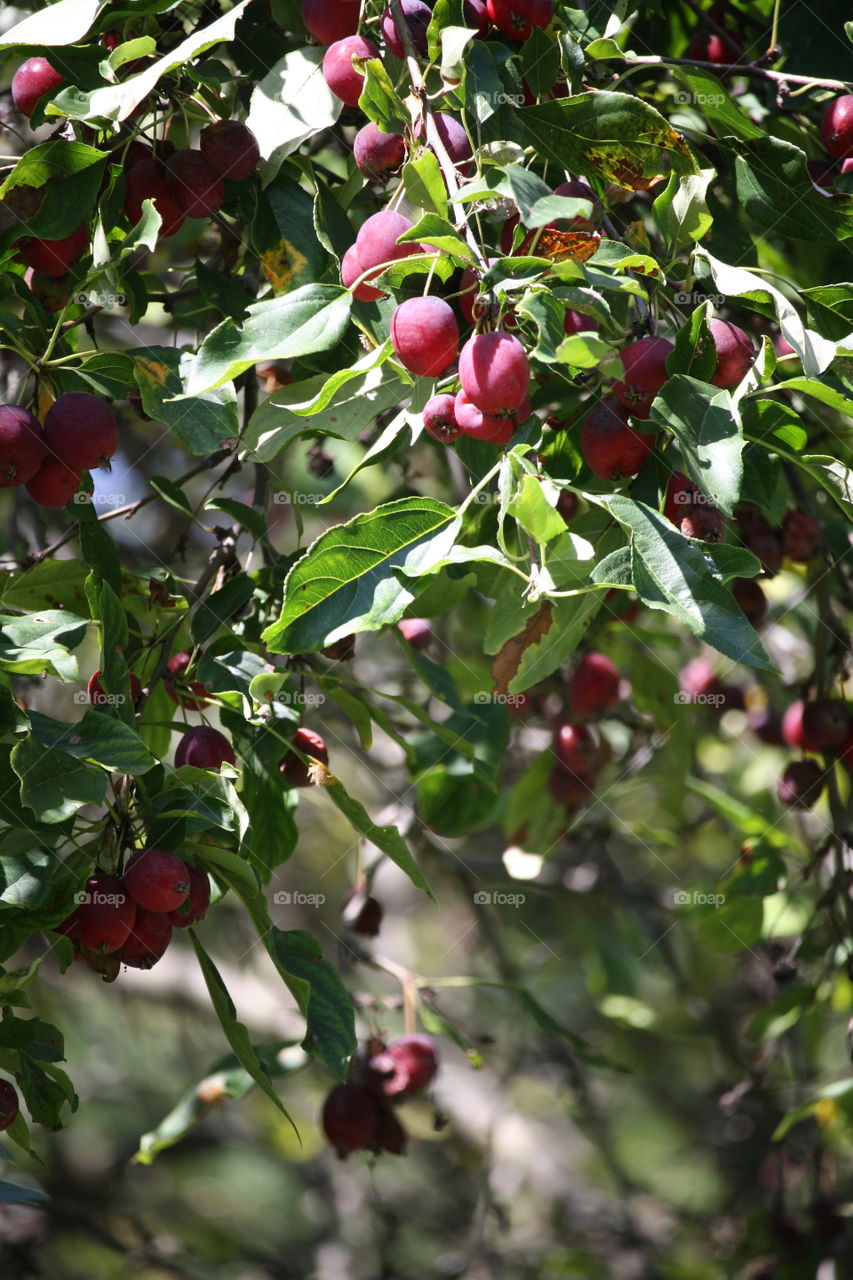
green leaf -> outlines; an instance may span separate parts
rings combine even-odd
[[[12,907],[35,911],[43,904],[50,890],[52,872],[56,864],[55,855],[39,847],[36,838],[25,831],[19,831],[12,834],[5,832],[3,838],[3,851],[0,860],[0,903]]]
[[[426,213],[414,227],[402,234],[399,238],[400,244],[415,241],[431,245],[462,262],[467,263],[473,261],[472,251],[447,219],[435,213]]]
[[[26,152],[0,187],[0,207],[14,204],[8,197],[22,188],[37,189],[40,194],[34,199],[35,207],[28,210],[25,224],[20,230],[48,239],[58,239],[68,235],[86,219],[96,200],[107,158],[105,153],[82,143],[57,139],[34,146]]]
[[[40,11],[29,15],[11,27],[0,38],[0,47],[24,46],[59,47],[78,43],[89,31],[100,12],[107,7],[107,0],[59,0]]]
[[[113,399],[124,399],[133,381],[133,363],[125,352],[112,351],[101,353],[85,360],[75,371],[86,384],[100,395]]]
[[[4,1180],[0,1182],[0,1204],[24,1204],[41,1205],[49,1203],[51,1198],[47,1193],[39,1189],[20,1186]]]
[[[186,395],[199,395],[221,386],[260,361],[293,358],[328,350],[339,342],[348,323],[352,297],[348,290],[333,285],[309,284],[281,297],[254,304],[248,308],[248,318],[240,328],[227,318],[205,338],[189,368],[186,384]]]
[[[435,896],[425,877],[415,862],[406,844],[396,827],[391,825],[379,826],[372,821],[361,803],[349,794],[337,778],[324,784],[323,788],[357,833],[367,839],[386,854],[409,878],[416,887],[422,890],[435,900]]]
[[[177,484],[165,477],[154,475],[149,478],[149,484],[165,501],[186,515],[193,517],[194,513],[192,505],[183,490]]]
[[[738,142],[735,166],[737,197],[749,217],[763,229],[772,227],[776,234],[802,239],[811,243],[832,245],[853,235],[853,197],[838,192],[829,200],[815,188],[806,168],[806,154],[801,148],[779,138],[764,136],[753,140]]]
[[[715,75],[704,69],[681,66],[671,68],[672,74],[687,87],[692,102],[708,122],[718,137],[729,135],[743,139],[758,139],[764,136],[764,130],[752,121],[749,117],[731,98],[725,87]]]
[[[263,161],[262,176],[267,179],[277,172],[283,160],[297,150],[306,139],[332,126],[337,120],[344,105],[329,89],[320,70],[325,49],[307,47],[291,51],[273,65],[252,91],[250,108],[246,123],[257,139]]]
[[[195,358],[192,353],[169,347],[152,346],[130,349],[127,354],[134,360],[134,378],[141,395],[143,408],[148,415],[167,426],[184,447],[192,454],[202,456],[216,451],[228,440],[237,436],[239,432],[237,401],[233,387],[225,385],[215,390],[207,390],[191,399],[184,398],[185,382],[193,366]]]
[[[716,346],[707,323],[708,317],[708,303],[701,303],[693,312],[688,323],[679,329],[675,338],[675,349],[667,356],[666,367],[669,375],[680,374],[688,375],[703,382],[710,382],[716,370],[717,360]]]
[[[46,750],[34,736],[28,736],[14,747],[11,757],[12,768],[21,780],[21,800],[45,823],[61,823],[85,804],[103,804],[107,788],[107,775],[101,771],[85,767],[69,754],[54,747]]]
[[[546,543],[557,537],[564,535],[566,531],[566,523],[554,508],[554,504],[548,501],[542,480],[532,475],[524,475],[507,506],[507,513],[518,521],[522,528],[540,543]],[[553,490],[553,496],[556,502],[558,491],[551,486]]]
[[[723,953],[732,954],[750,949],[762,936],[763,918],[763,900],[759,897],[737,897],[717,907],[711,905],[694,909],[692,914],[700,916],[698,934],[702,942]]]
[[[420,155],[407,161],[403,167],[402,176],[407,198],[414,207],[445,217],[447,212],[447,191],[438,161],[432,150],[424,150]]]
[[[357,1047],[352,1000],[335,968],[324,958],[318,943],[310,934],[299,930],[284,931],[272,926],[263,936],[269,954],[297,1001],[307,1024],[303,1048],[326,1065],[338,1079],[344,1079],[347,1063]]]
[[[395,89],[389,74],[380,58],[367,58],[362,64],[364,75],[364,82],[358,105],[360,110],[384,132],[401,134],[411,123],[406,109]]]
[[[670,429],[678,440],[690,474],[700,484],[704,493],[730,516],[734,505],[740,498],[743,475],[743,451],[745,443],[737,410],[728,391],[715,389],[693,378],[678,374],[668,379],[652,406],[651,415],[653,420]]]
[[[53,674],[67,681],[76,680],[78,672],[76,660],[69,653],[83,641],[88,624],[87,620],[60,609],[44,609],[26,616],[0,615],[0,669],[17,674]]]
[[[44,746],[79,760],[92,760],[109,770],[134,776],[146,773],[156,762],[133,728],[114,716],[90,709],[78,723],[69,724],[55,720],[34,711],[28,713],[34,737]]]
[[[241,573],[228,579],[220,589],[209,596],[195,610],[191,619],[190,629],[193,642],[197,645],[202,645],[239,613],[252,597],[254,590],[254,582],[245,575]]]
[[[698,174],[679,177],[671,173],[667,186],[654,202],[653,212],[670,248],[675,251],[693,241],[699,241],[707,234],[714,220],[706,205],[706,191],[716,175],[714,169],[702,169]]]
[[[241,525],[257,540],[263,540],[267,535],[267,523],[263,513],[241,502],[231,498],[215,496],[206,501],[204,510],[222,511],[236,523]]]
[[[454,509],[429,498],[407,498],[386,504],[323,533],[291,569],[285,581],[282,610],[279,620],[267,628],[262,637],[273,653],[310,653],[352,632],[378,630],[399,620],[417,595],[417,587],[402,583],[398,574],[416,571],[439,560],[455,539]]]

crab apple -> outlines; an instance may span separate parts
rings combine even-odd
[[[126,170],[124,212],[130,223],[135,226],[140,220],[143,212],[143,201],[151,199],[161,219],[159,234],[163,239],[174,235],[180,228],[186,216],[173,185],[165,169],[153,158],[138,161]]]
[[[115,453],[119,442],[118,428],[115,418],[108,405],[99,397],[86,392],[69,392],[60,396],[46,413],[44,425],[45,442],[49,455],[78,470],[92,469],[106,465]]]
[[[526,398],[530,375],[528,359],[520,340],[504,331],[497,331],[473,335],[463,346],[459,360],[459,375],[462,388],[469,400],[485,413],[494,414],[518,409]]]
[[[593,714],[616,705],[620,700],[620,673],[612,660],[600,652],[591,652],[581,658],[568,682],[568,698],[572,712],[581,715]]]
[[[455,397],[448,393],[436,394],[428,400],[423,411],[423,423],[425,431],[434,439],[444,444],[449,444],[458,439],[461,433],[455,417]]]
[[[422,246],[415,242],[397,244],[398,238],[414,226],[409,219],[395,211],[385,209],[371,216],[361,225],[356,237],[354,258],[362,265],[362,271],[372,271],[371,279],[379,274],[385,265],[423,251]],[[374,290],[380,296],[386,295]]]
[[[565,769],[558,764],[549,773],[547,784],[549,793],[555,802],[568,808],[576,808],[588,802],[595,795],[588,779]]]
[[[31,268],[51,278],[59,278],[67,273],[71,265],[85,253],[89,245],[89,230],[85,224],[81,224],[76,230],[67,236],[57,240],[29,239],[22,244],[20,252],[22,260]]]
[[[750,622],[756,624],[764,618],[767,612],[768,604],[766,596],[758,582],[750,578],[737,578],[732,582],[731,587],[734,599]]]
[[[679,688],[685,700],[690,701],[706,698],[714,693],[718,688],[718,679],[713,665],[707,658],[697,657],[689,661],[681,670],[678,678]]]
[[[712,318],[707,324],[715,345],[717,357],[717,365],[711,381],[712,385],[721,388],[730,388],[739,384],[754,362],[756,353],[753,344],[745,331],[730,322],[717,318]]]
[[[823,114],[820,127],[821,138],[826,149],[832,156],[843,159],[853,155],[853,95],[847,94],[834,99],[826,108]]]
[[[843,742],[853,726],[850,709],[842,699],[822,698],[804,704],[802,715],[802,737],[804,749],[810,751],[821,752],[838,748]]]
[[[584,420],[581,435],[581,451],[590,470],[599,478],[613,480],[638,475],[653,445],[653,435],[639,433],[629,425],[627,409],[612,397],[607,397],[589,411]]]
[[[397,629],[406,641],[416,650],[423,651],[429,646],[433,638],[433,631],[431,621],[426,618],[405,618],[397,623]]]
[[[97,669],[90,677],[87,688],[87,695],[90,702],[93,706],[100,706],[107,705],[111,700],[110,696],[106,694],[100,681],[101,670]],[[129,683],[132,701],[136,702],[142,693],[142,685],[135,672],[129,671]]]
[[[208,125],[201,131],[199,139],[200,150],[210,168],[222,177],[237,181],[247,178],[255,172],[260,160],[259,146],[254,133],[242,122],[231,120],[219,120]]]
[[[691,479],[679,471],[673,471],[668,481],[663,510],[664,516],[677,526],[692,509],[695,504],[702,499],[701,490]]]
[[[407,26],[410,32],[415,49],[419,56],[425,57],[428,51],[427,30],[432,18],[432,11],[429,5],[420,0],[401,0],[402,12]],[[405,49],[396,28],[392,9],[389,5],[383,12],[380,24],[383,38],[390,52],[400,59],[405,59]]]
[[[593,318],[576,311],[567,308],[564,317],[564,330],[565,334],[571,336],[583,332],[598,331],[598,324]]]
[[[322,1111],[322,1124],[325,1135],[341,1159],[351,1153],[366,1148],[371,1144],[379,1119],[377,1104],[372,1095],[365,1087],[357,1084],[341,1084],[332,1089],[324,1103]]]
[[[50,277],[35,271],[31,267],[26,270],[24,277],[24,282],[32,297],[36,299],[47,312],[55,314],[62,310],[69,303],[69,293],[67,281],[62,277]]]
[[[632,414],[641,418],[647,418],[653,401],[667,380],[666,360],[675,347],[669,340],[662,338],[643,338],[628,345],[619,353],[624,372],[623,379],[613,383],[613,393],[622,405]]]
[[[784,745],[781,730],[781,724],[777,715],[768,707],[752,709],[748,716],[748,727],[761,741],[768,745],[779,746]]]
[[[346,250],[341,261],[341,277],[344,287],[350,288],[359,277],[364,274],[364,268],[360,261],[357,250],[357,246],[354,244]],[[374,288],[367,281],[363,281],[353,289],[353,296],[356,300],[366,302],[376,301],[386,296],[382,291]]]
[[[455,314],[447,302],[433,294],[404,300],[396,309],[391,319],[390,334],[393,349],[400,363],[410,372],[422,377],[436,377],[445,371],[455,360],[458,354],[459,332]]]
[[[578,498],[574,491],[567,489],[563,489],[560,493],[554,508],[567,524],[577,515],[580,503]]]
[[[97,873],[89,878],[86,885],[85,896],[77,911],[77,933],[80,944],[89,951],[109,954],[120,950],[129,936],[135,922],[137,906],[120,878],[110,874]]]
[[[236,759],[232,746],[226,737],[216,729],[204,725],[191,728],[183,735],[175,751],[174,762],[176,767],[187,765],[198,768],[219,771],[223,763],[234,764]]]
[[[466,26],[476,31],[476,38],[482,37],[489,29],[490,21],[485,0],[463,0],[463,21]]]
[[[798,510],[792,509],[787,512],[782,525],[782,547],[785,557],[797,562],[807,563],[819,555],[823,547],[823,534],[820,526],[813,518]]]
[[[323,58],[322,68],[325,81],[333,94],[349,106],[357,106],[364,84],[365,75],[354,66],[353,58],[372,59],[380,56],[377,46],[370,40],[357,35],[348,35],[329,46]]]
[[[365,176],[375,179],[384,179],[398,170],[404,162],[406,155],[406,147],[403,138],[398,134],[382,132],[374,122],[370,121],[357,132],[353,141],[353,154],[358,168]]]
[[[330,45],[356,33],[360,18],[360,3],[342,3],[337,0],[302,0],[301,13],[303,24],[311,35],[321,44]]]
[[[174,853],[154,848],[138,850],[128,862],[124,873],[125,885],[128,893],[137,905],[152,913],[169,912],[178,908],[187,898],[189,890],[189,871],[186,863]]]
[[[408,1138],[406,1131],[390,1106],[381,1106],[379,1110],[378,1120],[373,1137],[373,1143],[375,1147],[390,1154],[405,1155]]]
[[[526,41],[531,35],[534,27],[546,28],[551,21],[554,13],[554,0],[486,0],[487,11],[491,20],[501,33],[518,42]]]
[[[352,891],[344,901],[342,914],[344,921],[354,933],[369,937],[376,937],[380,930],[384,912],[381,903],[364,891]]]
[[[738,509],[737,518],[740,535],[744,544],[760,561],[767,576],[773,576],[779,571],[782,561],[782,541],[780,536],[767,520],[760,509],[754,504],[744,504]]]
[[[848,736],[838,749],[838,757],[840,762],[847,771],[853,777],[853,728]]]
[[[35,417],[24,408],[11,405],[0,405],[0,489],[25,484],[34,477],[45,459],[45,444],[41,425]]]
[[[40,99],[67,81],[44,57],[32,57],[23,62],[17,69],[12,79],[11,94],[15,106],[22,115],[29,119]]]
[[[422,1034],[412,1034],[397,1039],[371,1058],[369,1064],[370,1071],[381,1077],[381,1091],[385,1097],[399,1099],[410,1097],[421,1092],[429,1086],[438,1071],[438,1061],[434,1044],[430,1037]]]
[[[290,750],[279,763],[279,770],[286,782],[292,786],[303,787],[311,785],[311,764],[301,759],[294,750]],[[307,727],[299,727],[293,736],[292,745],[307,756],[324,764],[328,765],[328,751],[322,736]]]
[[[211,166],[200,150],[184,149],[176,152],[168,159],[167,166],[171,180],[172,192],[186,217],[205,218],[219,210],[224,202],[225,196],[222,178]]]
[[[809,809],[816,803],[824,787],[824,774],[819,764],[811,760],[802,760],[789,763],[782,774],[777,787],[777,796],[781,803],[791,807]]]
[[[487,414],[471,401],[464,390],[460,390],[455,397],[454,412],[457,424],[463,433],[474,438],[489,441],[495,436],[504,435],[509,419],[501,414]],[[509,422],[511,436],[513,427]]]
[[[29,496],[40,505],[49,509],[57,509],[65,507],[72,501],[80,486],[81,474],[55,457],[47,456],[39,469],[25,485]]]
[[[17,1092],[12,1084],[6,1080],[0,1080],[0,1131],[5,1131],[11,1126],[17,1117],[19,1110],[19,1101]]]
[[[211,700],[205,696],[208,691],[206,684],[197,681],[187,682],[186,676],[191,662],[191,655],[184,650],[170,658],[167,664],[166,690],[171,699],[178,705],[191,710],[199,710],[208,706]]]
[[[473,152],[470,141],[463,125],[455,116],[445,112],[438,112],[433,117],[438,136],[445,149],[450,160],[463,174],[468,175],[474,170],[471,162]],[[416,139],[423,140],[425,136],[423,119],[419,119],[414,131]]]
[[[154,912],[140,907],[137,911],[135,923],[127,940],[119,953],[120,961],[128,966],[144,970],[150,969],[161,959],[167,948],[172,936],[172,922],[169,914],[162,912]]]
[[[170,912],[169,917],[172,926],[182,928],[191,926],[201,921],[205,916],[209,907],[211,894],[209,877],[203,869],[195,866],[188,866],[189,880],[189,894],[180,907]]]
[[[738,49],[729,40],[718,34],[712,33],[707,35],[695,37],[689,44],[685,55],[688,59],[726,65],[736,63],[738,56]]]
[[[797,700],[788,706],[783,715],[781,729],[783,741],[789,746],[805,750],[806,749],[803,731],[803,714],[805,705],[803,700]]]
[[[680,523],[680,530],[687,537],[714,543],[722,541],[725,535],[726,524],[725,518],[720,510],[712,504],[704,503],[695,506],[684,515]]]
[[[570,773],[585,776],[595,771],[599,762],[599,742],[587,726],[571,722],[562,722],[556,729],[553,742],[553,752],[559,764]]]

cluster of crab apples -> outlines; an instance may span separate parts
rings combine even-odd
[[[368,1043],[364,1055],[351,1064],[349,1082],[334,1087],[325,1100],[322,1112],[322,1124],[326,1136],[340,1158],[361,1150],[404,1155],[408,1136],[394,1110],[396,1105],[423,1093],[433,1081],[438,1069],[438,1060],[434,1044],[430,1037],[420,1034],[408,1034],[387,1044],[377,1036]]]
[[[116,420],[109,406],[100,397],[84,392],[70,392],[59,396],[46,413],[43,425],[29,410],[13,405],[0,405],[0,488],[23,486],[34,501],[47,508],[64,507],[74,498],[81,486],[82,472],[107,465],[118,447],[119,435]]]

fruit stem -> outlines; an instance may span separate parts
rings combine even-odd
[[[777,49],[779,22],[781,6],[781,0],[775,0],[773,12],[770,40],[768,51],[768,55],[775,53]]]

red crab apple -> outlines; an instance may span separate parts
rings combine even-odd
[[[246,125],[238,121],[220,120],[207,125],[201,132],[199,142],[201,152],[211,169],[221,176],[237,182],[253,175],[261,158],[257,138]]]
[[[352,265],[360,264],[363,272],[372,272],[369,280],[379,274],[385,265],[423,251],[421,245],[416,242],[397,243],[400,236],[411,229],[413,225],[410,220],[394,210],[382,210],[365,220],[357,233],[355,246],[345,254],[341,271],[352,253]],[[360,272],[355,274],[349,266],[350,285]],[[377,297],[386,296],[378,290],[370,289],[371,294]],[[355,296],[360,298],[360,290],[355,290]],[[371,300],[363,296],[362,300]]]
[[[760,585],[755,579],[745,578],[736,578],[731,585],[732,593],[735,600],[749,621],[755,625],[763,619],[767,612],[768,604],[767,599]]]
[[[120,950],[132,930],[136,917],[136,904],[130,896],[122,880],[114,875],[98,873],[88,879],[84,893],[84,899],[77,908],[77,937],[81,945],[90,951],[107,954]]]
[[[324,56],[322,66],[324,78],[332,93],[346,104],[353,107],[357,106],[364,84],[364,74],[355,67],[353,59],[372,59],[380,56],[377,46],[370,40],[357,35],[348,35],[329,46]]]
[[[853,155],[853,95],[847,94],[834,99],[826,108],[823,114],[820,127],[821,138],[826,149],[832,156],[843,159]]]
[[[294,734],[292,740],[292,745],[307,756],[324,764],[328,765],[328,751],[322,736],[307,727],[300,727]],[[286,782],[292,786],[303,787],[311,785],[311,765],[300,758],[295,751],[290,750],[279,763],[279,770]]]
[[[418,376],[435,377],[444,372],[455,360],[458,354],[459,334],[455,313],[446,301],[433,295],[407,299],[397,307],[391,319],[390,334],[393,349],[403,367]]]
[[[172,657],[167,664],[169,675],[166,679],[165,685],[168,695],[176,704],[192,710],[199,710],[208,706],[210,701],[206,696],[208,689],[204,683],[196,681],[187,682],[186,675],[191,662],[191,656],[187,651],[182,651]]]
[[[183,928],[191,926],[201,921],[205,916],[209,907],[211,894],[209,877],[203,869],[195,866],[189,866],[189,894],[181,906],[168,914],[173,927]]]
[[[62,310],[69,302],[69,293],[68,284],[64,277],[51,277],[35,271],[30,266],[25,273],[24,282],[33,298],[37,300],[45,310],[51,314],[55,314]]]
[[[433,631],[431,621],[426,618],[406,618],[397,623],[397,627],[401,635],[415,649],[421,651],[427,648],[433,639]]]
[[[567,524],[578,514],[580,503],[576,493],[569,489],[563,489],[560,493],[556,503],[555,509]]]
[[[21,258],[29,267],[45,276],[54,279],[64,276],[72,265],[85,253],[89,245],[89,227],[82,223],[75,231],[60,239],[52,240],[34,238],[23,242],[20,250]]]
[[[172,193],[186,217],[206,218],[221,208],[225,198],[222,177],[211,166],[202,152],[194,149],[183,149],[175,152],[168,160],[167,166],[171,180]]]
[[[462,388],[456,395],[454,405],[454,412],[457,424],[464,435],[490,443],[507,444],[514,432],[515,424],[511,415],[504,413],[488,414],[473,403]]]
[[[673,471],[668,481],[663,510],[663,515],[678,527],[684,518],[693,508],[696,503],[704,499],[699,486],[688,477],[679,471]]]
[[[504,331],[498,330],[493,332],[473,335],[463,346],[459,360],[459,375],[462,388],[469,400],[485,413],[492,414],[518,409],[526,398],[530,375],[529,364],[524,348],[518,339]]]
[[[335,1087],[326,1098],[322,1112],[322,1121],[324,1133],[340,1158],[344,1158],[350,1153],[367,1148],[372,1141],[379,1119],[378,1106],[370,1092],[363,1086],[356,1084],[342,1084]]]
[[[722,541],[725,535],[726,524],[725,518],[720,510],[712,504],[705,503],[696,505],[683,516],[680,523],[680,530],[687,537],[714,543]]]
[[[432,9],[422,0],[401,0],[402,13],[411,35],[414,46],[419,56],[425,57],[427,53],[427,29],[432,18]],[[405,58],[405,50],[397,30],[390,4],[383,12],[380,24],[383,38],[389,50],[396,57],[401,59]]]
[[[105,706],[112,700],[105,692],[100,680],[101,670],[97,669],[92,675],[88,683],[87,693],[90,703],[94,706]],[[129,671],[129,682],[132,701],[136,702],[142,692],[142,685],[135,672]]]
[[[351,288],[355,282],[364,274],[365,270],[361,263],[358,255],[357,246],[354,244],[346,250],[341,261],[341,277],[343,285],[347,288]],[[353,296],[357,301],[370,302],[375,301],[386,296],[382,291],[372,287],[365,279],[353,289]]]
[[[131,224],[136,225],[142,217],[144,200],[152,200],[161,219],[160,238],[171,237],[179,230],[186,216],[167,172],[159,162],[152,158],[138,161],[126,169],[124,212]]]
[[[790,704],[783,715],[782,724],[782,736],[789,746],[805,751],[817,753],[838,748],[845,740],[851,728],[851,715],[849,706],[842,700],[825,698],[806,702],[798,700]]]
[[[45,443],[49,454],[54,458],[77,470],[97,468],[106,465],[115,453],[119,442],[118,428],[115,418],[108,405],[100,397],[84,392],[69,392],[60,396],[48,410],[44,424]]]
[[[477,38],[482,37],[489,29],[490,21],[485,0],[463,0],[463,21],[466,26],[475,30]]]
[[[587,726],[571,722],[564,722],[558,726],[555,732],[552,751],[561,767],[574,775],[586,776],[594,772],[600,763],[599,746],[598,740]]]
[[[11,1083],[6,1080],[0,1080],[0,1132],[7,1130],[14,1123],[19,1111],[19,1101],[17,1092]]]
[[[449,444],[458,439],[461,433],[455,417],[455,397],[448,393],[441,393],[430,398],[424,407],[423,414],[423,422],[425,431],[434,439],[444,444]]]
[[[583,332],[598,330],[598,324],[593,318],[571,309],[567,309],[564,315],[564,331],[566,335],[570,336]]]
[[[473,153],[470,141],[463,125],[455,116],[445,112],[438,112],[433,117],[437,133],[452,163],[467,177],[473,170],[473,165],[470,163]],[[419,118],[414,131],[415,137],[422,141],[426,138],[423,120]]]
[[[675,348],[669,340],[662,338],[643,338],[628,345],[619,353],[624,372],[622,380],[613,383],[613,393],[621,404],[633,415],[642,418],[647,418],[653,401],[667,380],[666,359]]]
[[[518,42],[525,42],[531,35],[534,27],[546,28],[554,15],[554,0],[486,0],[488,16],[501,33]]]
[[[434,1044],[430,1036],[414,1034],[399,1038],[371,1058],[369,1064],[369,1070],[381,1078],[381,1090],[385,1097],[399,1099],[410,1097],[423,1091],[433,1081],[438,1069],[438,1062]]]
[[[357,132],[353,141],[353,154],[358,168],[366,176],[372,179],[383,180],[401,168],[406,156],[406,148],[404,140],[399,134],[382,132],[374,122],[370,121]]]
[[[572,712],[579,715],[594,714],[616,705],[620,700],[620,675],[617,667],[607,655],[592,651],[581,658],[568,682],[568,699]]]
[[[715,345],[717,356],[717,365],[710,383],[719,388],[730,388],[738,385],[742,380],[754,362],[756,353],[753,344],[744,330],[728,321],[713,317],[707,324]]]
[[[602,479],[613,480],[638,475],[653,445],[653,435],[637,432],[628,422],[628,410],[611,396],[592,408],[585,417],[581,433],[581,451],[591,471]]]
[[[557,764],[549,773],[547,783],[549,793],[556,803],[572,809],[587,803],[592,799],[594,792],[588,778],[579,776]]]
[[[120,961],[131,967],[148,970],[161,959],[169,944],[172,934],[172,925],[170,915],[162,912],[153,912],[142,908],[138,908],[135,922],[130,934],[119,954]]]
[[[788,806],[805,809],[811,808],[819,798],[824,786],[824,774],[819,764],[811,760],[802,760],[789,763],[778,783],[777,794],[779,801]]]
[[[189,890],[189,871],[186,863],[174,853],[154,848],[147,848],[136,852],[127,863],[124,875],[126,889],[136,904],[148,911],[156,913],[169,912],[178,908],[187,898]]]
[[[222,733],[211,727],[204,725],[191,728],[183,735],[175,751],[174,762],[176,767],[187,765],[198,768],[218,771],[225,762],[234,764],[236,759],[231,743]]]
[[[25,484],[35,476],[45,459],[45,447],[42,428],[37,419],[23,407],[3,404],[0,408],[0,489]]]
[[[360,4],[333,0],[302,0],[301,13],[303,24],[312,36],[321,44],[329,45],[357,32],[360,18]]]
[[[712,33],[707,35],[695,37],[689,44],[685,55],[688,59],[726,65],[735,63],[738,58],[738,48],[726,38],[716,33]]]
[[[781,723],[778,716],[768,707],[750,709],[748,716],[748,727],[757,737],[767,745],[780,746],[784,745],[781,733]]]
[[[66,507],[74,497],[80,486],[81,474],[55,457],[48,456],[33,477],[27,482],[26,487],[29,496],[40,505],[49,509],[57,509]]]
[[[407,1134],[391,1106],[386,1105],[379,1108],[379,1116],[373,1137],[373,1145],[380,1150],[396,1155],[404,1155],[407,1144]]]
[[[678,681],[680,690],[685,700],[692,701],[705,698],[717,691],[719,687],[719,682],[714,667],[710,661],[703,657],[696,657],[688,662],[680,671]]]
[[[344,902],[342,914],[344,921],[354,933],[368,937],[376,937],[380,930],[384,912],[381,903],[363,890],[350,892]]]
[[[11,90],[12,98],[16,108],[26,118],[30,118],[39,100],[45,95],[66,82],[64,77],[43,57],[38,56],[27,59],[17,69],[12,79]]]
[[[817,521],[803,512],[793,509],[787,512],[782,525],[782,548],[785,556],[796,562],[807,563],[819,555],[823,547],[823,536],[821,528]]]

